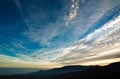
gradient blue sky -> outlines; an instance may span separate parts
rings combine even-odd
[[[118,61],[120,60],[120,5],[120,0],[0,0],[0,67],[20,67],[45,68],[49,68],[58,67],[66,65],[100,65],[107,64]]]

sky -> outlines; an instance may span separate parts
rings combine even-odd
[[[105,65],[113,62],[117,62],[120,61],[120,0],[0,0],[0,67],[21,68],[52,68],[70,65]]]

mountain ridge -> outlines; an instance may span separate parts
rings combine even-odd
[[[120,79],[120,70],[119,72],[120,68],[120,62],[116,62],[111,64],[110,64],[106,66],[84,66],[86,67],[82,66],[77,66],[79,65],[75,66],[67,66],[60,68],[53,69],[49,70],[40,71],[33,73],[26,74],[22,75],[16,75],[6,76],[8,75],[4,76],[0,76],[0,79],[110,79],[108,78],[113,79]],[[82,70],[78,70],[78,69],[82,68],[84,69]]]

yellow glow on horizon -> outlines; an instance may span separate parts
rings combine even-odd
[[[62,67],[64,65],[52,63],[46,64],[42,63],[44,64],[41,64],[37,62],[30,62],[32,63],[25,62],[21,63],[23,62],[0,62],[0,67],[3,68],[1,67],[10,68],[36,68],[47,69],[51,68]]]
[[[4,62],[0,62],[0,66],[1,68],[4,67],[9,68],[7,67],[12,68],[38,68],[45,69],[58,68],[64,66],[66,65],[56,64],[43,64],[35,63],[37,64],[33,63],[23,63],[9,62],[10,63],[6,62],[8,63]],[[119,62],[120,60],[120,58],[116,58],[112,59],[109,59],[96,61],[86,62],[82,63],[72,64],[73,65],[88,65],[86,66],[93,65],[97,65],[104,66],[114,62]]]
[[[120,62],[120,58],[114,58],[114,59],[98,60],[98,61],[90,61],[90,62],[80,63],[80,65],[100,65],[100,66],[104,66],[110,64],[110,63],[114,63],[114,62]],[[79,64],[79,63],[78,64]]]

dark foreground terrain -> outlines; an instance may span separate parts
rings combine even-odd
[[[26,74],[22,75],[18,75],[0,76],[0,79],[120,79],[120,62],[116,62],[118,63],[113,63],[109,65],[103,67],[99,66],[66,66],[61,68],[57,68],[49,70],[44,71],[40,71],[33,73]]]

